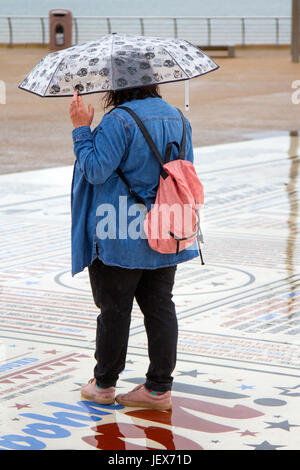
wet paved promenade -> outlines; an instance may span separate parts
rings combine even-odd
[[[80,399],[80,387],[91,378],[94,365],[93,353],[97,310],[93,303],[86,271],[72,278],[70,274],[70,189],[72,170],[70,166],[0,176],[0,241],[1,245],[0,298],[0,449],[128,449],[281,450],[300,449],[300,297],[299,288],[300,266],[299,214],[299,137],[287,135],[195,149],[197,170],[205,188],[206,201],[203,216],[205,267],[197,259],[179,266],[174,294],[179,322],[178,362],[174,374],[173,411],[163,412],[116,406],[101,406]],[[147,345],[141,313],[136,305],[133,310],[126,370],[121,375],[116,392],[128,391],[143,380],[148,366]]]

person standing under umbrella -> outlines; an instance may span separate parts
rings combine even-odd
[[[94,378],[81,388],[82,396],[102,404],[110,404],[115,401],[125,406],[139,406],[163,410],[171,409],[172,374],[176,364],[178,329],[175,307],[172,297],[172,292],[177,264],[199,256],[196,244],[175,254],[162,254],[151,249],[145,237],[130,236],[129,227],[133,219],[130,209],[136,202],[129,193],[128,188],[116,171],[120,167],[133,188],[143,201],[148,210],[154,202],[160,174],[159,164],[132,116],[117,105],[123,105],[132,109],[144,123],[161,155],[165,155],[166,147],[169,142],[175,142],[180,145],[183,131],[182,120],[178,110],[163,99],[157,85],[130,88],[108,92],[104,96],[105,109],[112,107],[92,131],[90,127],[94,116],[94,108],[89,104],[87,109],[76,91],[68,110],[74,127],[72,132],[74,147],[75,160],[72,188],[72,256],[76,264],[73,274],[88,266],[90,282],[94,301],[100,312],[97,322]],[[125,368],[131,313],[135,298],[143,314],[148,343],[149,366],[144,384],[140,384],[128,393],[115,396],[115,389],[119,375]],[[186,125],[186,139],[185,158],[193,162],[192,132],[190,122],[185,118]],[[109,226],[107,215],[110,207],[114,208],[113,213],[118,215],[115,226],[104,230],[105,223]],[[178,157],[177,148],[172,146],[171,160]],[[128,215],[124,218],[124,206]]]
[[[158,88],[159,84],[185,81],[185,108],[189,108],[189,80],[219,69],[215,61],[197,47],[183,39],[131,35],[122,33],[112,33],[91,41],[78,44],[46,55],[31,70],[19,85],[20,89],[45,98],[73,97],[69,111],[74,127],[73,134],[75,161],[72,184],[71,208],[72,212],[72,276],[88,267],[93,297],[101,312],[97,319],[97,324],[94,378],[82,388],[82,395],[103,404],[114,403],[116,382],[125,365],[132,306],[135,298],[143,314],[148,341],[149,366],[145,382],[127,394],[120,394],[115,398],[120,404],[167,409],[171,407],[172,372],[175,368],[178,330],[175,308],[172,297],[176,265],[200,255],[203,265],[200,244],[199,249],[190,232],[177,230],[174,220],[167,230],[176,246],[176,251],[152,249],[143,228],[152,230],[150,219],[162,226],[160,218],[151,216],[155,199],[164,191],[157,191],[161,175],[169,189],[164,192],[169,207],[169,195],[179,193],[180,187],[190,191],[186,206],[195,208],[201,201],[202,186],[194,170],[191,126],[183,114],[163,99]],[[86,109],[79,94],[105,93],[105,109],[112,108],[92,131],[91,127],[95,110],[90,105]],[[197,182],[184,178],[183,166],[190,169]],[[178,178],[163,168],[166,160],[177,172]],[[201,241],[199,212],[194,210],[194,221],[197,212],[197,239]],[[139,209],[142,217],[135,217]],[[122,109],[119,105],[125,105],[129,110]]]

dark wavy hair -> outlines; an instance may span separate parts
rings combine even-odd
[[[159,88],[158,84],[152,84],[154,85],[149,85],[137,88],[131,88],[114,91],[110,91],[105,93],[102,100],[104,111],[108,108],[117,106],[122,104],[127,101],[131,101],[137,99],[143,99],[149,97],[157,97],[162,98]]]

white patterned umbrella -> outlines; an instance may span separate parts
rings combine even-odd
[[[159,84],[190,79],[220,68],[217,64],[205,53],[187,41],[180,39],[151,37],[114,33],[96,40],[77,45],[51,53],[42,58],[19,85],[21,89],[34,93],[42,97],[62,97],[73,96],[75,89],[82,95],[91,93],[112,91],[154,84]]]

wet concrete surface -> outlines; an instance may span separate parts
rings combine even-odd
[[[0,449],[77,449],[94,450],[100,449],[235,450],[299,450],[300,442],[300,327],[299,159],[299,137],[296,133],[195,148],[195,165],[205,189],[205,204],[202,213],[204,267],[198,259],[179,265],[174,292],[179,325],[178,362],[174,373],[173,410],[165,412],[117,406],[103,406],[80,399],[80,387],[91,378],[95,363],[93,357],[97,310],[93,303],[86,270],[72,279],[70,272],[70,191],[72,167],[68,165],[56,168],[2,175],[0,179],[0,241],[1,245],[0,298],[0,400]],[[147,346],[142,314],[135,303],[133,310],[127,363],[118,383],[117,392],[128,391],[143,380],[148,367]]]

